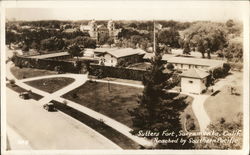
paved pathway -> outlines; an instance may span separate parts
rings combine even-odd
[[[10,128],[7,128],[7,134],[9,138],[10,146],[11,150],[30,149],[62,149],[121,149],[121,148],[105,137],[87,126],[68,116],[61,112],[48,112],[42,108],[41,104],[35,100],[32,99],[28,100],[24,100],[19,98],[19,94],[8,88],[7,87],[6,93],[8,100],[6,107],[7,113],[7,123]],[[18,135],[12,132],[14,131],[18,132]]]
[[[193,99],[192,108],[194,113],[198,121],[200,127],[200,131],[204,131],[208,128],[207,127],[211,122],[210,117],[208,115],[204,106],[204,104],[207,98],[211,96],[209,95],[201,95],[203,94],[197,95],[189,93],[181,92],[183,94],[187,95],[192,96],[194,100]],[[223,79],[220,79],[213,87],[214,92],[218,91],[219,90],[224,86],[233,81],[235,78],[232,74]]]
[[[132,129],[125,125],[115,120],[97,112],[93,110],[66,99],[59,97],[78,87],[85,83],[88,79],[87,80],[87,75],[79,74],[66,74],[52,75],[39,77],[29,78],[21,80],[16,79],[12,74],[10,71],[11,63],[10,61],[7,65],[7,77],[10,79],[15,79],[17,85],[23,88],[31,91],[40,95],[45,96],[45,97],[40,100],[39,99],[40,104],[48,103],[49,101],[54,100],[60,102],[67,101],[67,105],[84,113],[98,120],[102,119],[105,123],[119,132],[123,134],[139,144],[143,146],[151,146],[154,144],[153,143],[145,138],[138,137],[131,134],[130,132]],[[24,83],[28,81],[42,79],[47,78],[51,78],[53,77],[68,77],[73,78],[76,80],[74,82],[67,86],[51,94],[48,93],[30,86]],[[111,83],[117,84],[121,84],[130,86],[143,87],[140,85],[123,83],[119,82],[109,81]],[[96,80],[99,82],[108,82],[108,81],[100,80]]]

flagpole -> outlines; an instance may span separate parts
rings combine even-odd
[[[154,34],[153,38],[154,42],[153,43],[153,49],[154,47],[153,51],[155,55],[156,49],[156,44],[155,31],[155,21],[153,20],[154,27],[153,32],[153,36]]]

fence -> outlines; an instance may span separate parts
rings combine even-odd
[[[55,60],[47,59],[40,59],[30,58],[17,56],[12,59],[12,60],[16,66],[21,67],[33,68],[49,70],[57,70],[55,69],[60,68],[65,72],[74,73],[78,73],[78,70],[75,63],[71,62]]]
[[[91,64],[83,62],[82,63],[79,69],[79,66],[77,67],[76,63],[72,62],[59,60],[43,59],[28,58],[26,57],[17,56],[12,59],[12,60],[16,66],[21,67],[33,68],[49,70],[57,71],[58,67],[62,69],[63,72],[75,73],[79,73],[79,70],[81,70],[81,68],[86,67],[88,70],[90,75],[98,76],[101,73],[103,77],[110,77],[126,79],[137,80],[138,80],[142,81],[144,76],[147,71],[143,70],[139,70],[126,68],[121,68],[106,66],[102,66],[95,64]]]

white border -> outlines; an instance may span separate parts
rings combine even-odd
[[[122,151],[110,150],[54,150],[53,151],[49,150],[37,151],[38,150],[26,151],[5,151],[1,153],[6,154],[18,154],[16,155],[25,154],[72,154],[133,154],[208,154],[223,154],[227,155],[232,154],[248,154],[249,148],[249,25],[249,2],[247,1],[241,2],[238,3],[246,4],[242,8],[242,12],[244,15],[244,74],[243,82],[244,81],[243,87],[244,89],[244,105],[243,103],[244,111],[244,135],[243,150],[237,151],[233,150],[170,150],[126,150]],[[84,3],[84,7],[92,7],[97,3],[105,3],[106,1],[91,1],[78,2],[80,1],[72,2],[63,1],[65,2],[53,1],[36,1],[38,2],[30,1],[12,1],[8,2],[4,1],[6,2],[1,2],[1,61],[1,76],[1,93],[1,103],[6,103],[6,99],[5,95],[6,91],[5,82],[5,68],[6,70],[5,60],[5,8],[24,8],[54,8],[56,5],[56,8],[73,7],[82,7]],[[1,130],[1,150],[6,147],[6,133],[6,126],[3,124],[6,124],[6,104],[1,104],[1,123],[2,121]],[[133,2],[136,6],[148,3],[151,3],[147,1],[137,1]],[[130,1],[118,1],[117,4],[121,5],[128,2],[133,3]],[[216,1],[210,1],[211,3]],[[161,3],[163,1],[158,1]]]

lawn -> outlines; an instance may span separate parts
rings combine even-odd
[[[128,113],[128,109],[132,109],[138,106],[137,102],[138,100],[138,95],[142,93],[143,89],[134,87],[120,85],[114,84],[110,84],[110,91],[107,83],[92,82],[88,82],[76,89],[68,93],[63,96],[65,98],[73,101],[94,110],[101,113],[122,123],[132,128],[132,122],[130,114]],[[187,108],[192,104],[189,104],[182,114],[182,118],[181,121],[184,122],[184,118],[188,113],[196,122],[194,123],[198,124],[196,119],[193,113],[191,108]],[[185,100],[189,103],[193,100],[190,96]]]
[[[25,68],[13,67],[10,69],[12,74],[18,79],[21,79],[35,77],[49,75],[54,75],[58,73],[54,71],[51,71],[45,70],[30,68]]]
[[[70,107],[62,103],[54,101],[52,101],[55,105],[57,109],[64,113],[69,115],[74,118],[86,125],[90,127],[118,145],[122,148],[125,149],[140,149],[140,148],[139,144],[138,144],[124,135],[104,123],[89,116],[76,109]]]
[[[91,82],[88,81],[83,85],[76,89],[68,93],[63,96],[65,98],[73,101],[108,116],[118,121],[131,127],[132,127],[132,123],[130,114],[128,113],[127,109],[132,109],[136,107],[137,105],[137,101],[138,97],[137,96],[141,93],[143,89],[132,87],[114,84],[109,84],[110,86],[110,91],[107,83]],[[75,95],[73,94],[77,94],[77,98]]]
[[[26,82],[25,83],[31,86],[44,91],[49,93],[53,93],[74,82],[74,79],[70,78],[60,77],[56,78],[47,78],[39,80],[30,81]]]
[[[8,83],[7,85],[6,83],[6,87],[7,87],[18,93],[25,92],[29,91],[27,90],[22,88],[14,84],[12,85]],[[43,98],[43,96],[36,94],[32,92],[30,94],[30,98],[34,99],[35,100],[41,100],[39,99]]]
[[[207,112],[209,116],[212,121],[215,121],[223,117],[227,122],[232,122],[236,116],[239,112],[243,112],[243,103],[242,83],[242,76],[238,73],[234,73],[234,75],[236,78],[235,80],[222,88],[219,93],[214,96],[210,96],[205,102],[204,105]],[[231,95],[230,88],[230,86],[233,84],[236,89],[238,94],[236,95]]]

